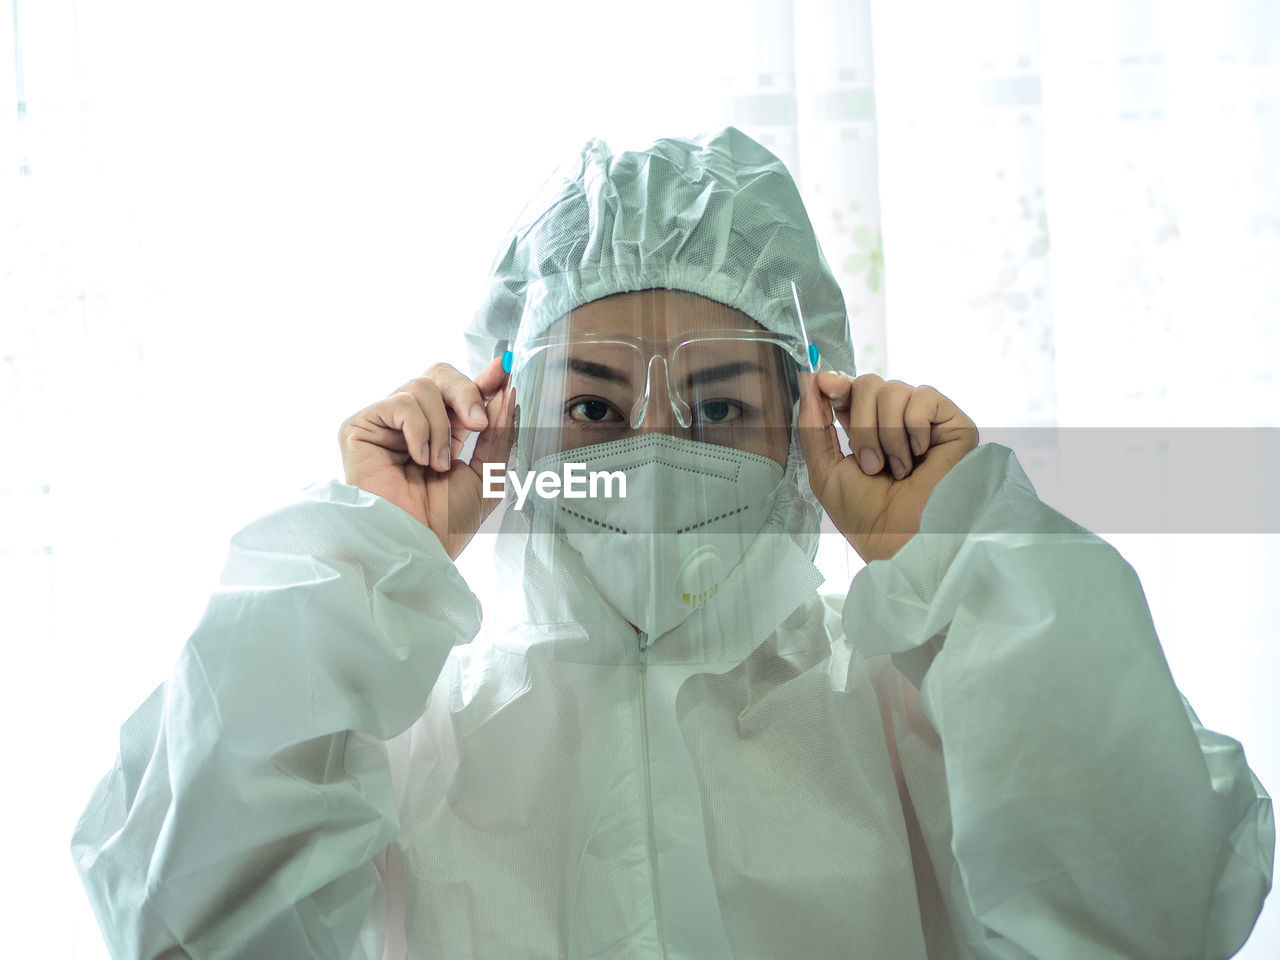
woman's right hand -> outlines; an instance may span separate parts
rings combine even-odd
[[[512,421],[514,399],[499,357],[473,380],[448,364],[436,364],[377,404],[371,405],[344,421],[339,436],[346,482],[392,502],[435,532],[450,557],[456,559],[498,500],[482,498],[482,466],[484,462],[506,463],[514,435]],[[480,430],[470,464],[455,459],[472,431]]]

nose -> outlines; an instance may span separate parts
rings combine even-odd
[[[644,393],[632,418],[632,428],[642,432],[660,432],[675,435],[679,429],[688,428],[688,414],[683,402],[670,389],[668,365],[664,357],[656,355],[651,357],[647,366]]]

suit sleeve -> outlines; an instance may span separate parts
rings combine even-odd
[[[333,483],[248,526],[234,538],[222,579],[170,676],[124,725],[117,762],[100,783],[73,832],[72,852],[113,958],[345,958],[382,955],[376,917],[385,902],[386,850],[400,832],[384,743],[418,719],[453,645],[468,642],[479,629],[480,607],[434,535],[397,507],[356,488]]]
[[[1042,504],[1009,449],[990,444],[973,451],[940,482],[926,506],[920,532],[890,560],[873,562],[856,575],[842,613],[845,633],[864,656],[887,655],[918,691],[918,707],[931,725],[937,761],[930,770],[918,734],[914,746],[901,742],[904,770],[940,886],[952,901],[953,924],[976,956],[995,958],[1227,958],[1248,938],[1270,884],[1275,835],[1271,803],[1236,741],[1205,729],[1173,684],[1136,574],[1112,547]]]

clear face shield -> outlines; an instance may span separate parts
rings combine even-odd
[[[543,572],[531,586],[579,597],[579,605],[534,600],[543,620],[573,622],[613,616],[655,640],[696,619],[717,618],[727,604],[750,604],[753,584],[769,574],[768,565],[748,569],[786,487],[795,413],[810,352],[806,341],[770,332],[730,307],[684,292],[653,290],[611,296],[577,308],[539,335],[520,339],[512,347],[511,372],[517,400],[516,446],[506,484],[508,513],[517,515],[529,534],[525,560]]]

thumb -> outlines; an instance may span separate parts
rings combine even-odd
[[[497,393],[508,379],[508,375],[502,365],[502,357],[496,357],[485,368],[478,373],[474,379],[475,386],[479,389],[483,397],[488,398]]]
[[[479,434],[470,462],[470,469],[483,480],[483,465],[487,462],[503,464],[504,471],[515,436],[513,417],[515,406],[514,388],[508,387],[489,400],[487,412],[489,423]],[[496,506],[496,501],[485,499],[485,515]]]
[[[833,423],[833,417],[830,403],[819,390],[816,377],[809,377],[802,398],[797,424],[800,436],[800,443],[809,474],[810,487],[816,495],[821,495],[832,472],[844,459]]]

